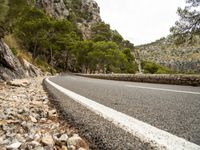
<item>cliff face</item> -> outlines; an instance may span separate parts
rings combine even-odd
[[[80,29],[82,33],[84,38],[90,38],[91,34],[91,26],[101,22],[100,11],[99,7],[95,1],[93,0],[77,0],[77,2],[80,8],[75,8],[78,9],[79,17],[77,21],[77,25],[79,29]],[[47,14],[55,18],[60,19],[66,19],[75,14],[76,16],[76,13],[72,6],[73,4],[73,0],[37,0],[36,2],[36,6],[39,8],[43,9]]]
[[[175,44],[176,39],[172,38],[173,37],[163,38],[152,43],[139,46],[136,47],[139,51],[141,59],[144,60],[152,61],[168,67],[176,71],[182,72],[186,72],[190,73],[191,72],[195,72],[200,73],[200,36],[194,36],[193,39],[193,44],[186,42],[182,44]]]
[[[1,40],[0,41],[0,81],[5,81],[14,79],[18,78],[33,77],[39,76],[44,74],[38,68],[26,61],[27,60],[21,59],[19,62],[19,59],[14,55],[13,54],[9,47]]]
[[[69,10],[67,9],[63,0],[37,0],[36,2],[36,6],[43,9],[46,13],[52,17],[54,17],[60,19],[66,19],[69,15]]]
[[[21,65],[19,61],[12,53],[8,46],[0,40],[0,80],[10,80],[14,78],[22,78],[26,77],[25,71]]]

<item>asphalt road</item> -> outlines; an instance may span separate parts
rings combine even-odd
[[[200,87],[170,85],[128,82],[116,81],[93,79],[69,75],[61,76],[50,78],[51,81],[65,88],[99,103],[114,109],[118,111],[126,114],[151,125],[183,138],[189,141],[200,145]],[[100,127],[101,122],[105,122],[96,116],[91,117],[89,114],[84,112],[89,111],[79,105],[67,100],[57,92],[57,96],[62,100],[62,108],[67,111],[65,115],[72,115],[71,121],[78,119],[83,120],[76,124],[86,126],[82,124],[92,124],[94,123],[89,123],[89,119],[96,120],[96,126]],[[127,133],[123,133],[119,129],[115,129],[120,133],[117,135],[123,137],[120,141],[121,146],[115,142],[115,148],[123,149],[123,145],[127,145],[127,143],[123,143],[123,139],[126,138],[131,148],[129,149],[135,148],[139,145],[139,149],[149,149],[149,145],[142,143],[135,137],[130,137]],[[107,129],[97,129],[97,133],[106,131],[112,132],[108,127],[112,126],[113,131],[112,136],[118,136],[114,134],[114,130],[112,125],[105,125]],[[100,138],[100,134],[95,133],[100,140],[96,140],[95,143],[101,142],[105,142],[104,138]],[[112,149],[113,143],[107,143],[103,145],[108,147],[104,149]],[[85,133],[93,127],[91,125],[90,129],[85,129]],[[135,140],[135,144],[132,143],[132,140]],[[110,139],[110,141],[115,141],[114,139]],[[74,112],[76,111],[80,111],[80,113]],[[88,138],[92,138],[91,134]],[[52,87],[49,89],[53,91]],[[125,137],[121,136],[127,134]],[[106,134],[104,132],[104,137]],[[95,115],[91,113],[91,111],[90,114]],[[77,116],[73,116],[77,114]],[[84,114],[84,116],[80,116]]]

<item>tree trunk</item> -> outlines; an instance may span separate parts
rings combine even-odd
[[[52,47],[50,45],[50,65],[53,66],[52,61],[52,56],[53,58],[52,53]]]
[[[36,39],[34,46],[33,55],[34,60],[36,57],[37,44],[38,43]]]
[[[67,70],[68,68],[69,55],[67,51],[66,56],[64,69]]]

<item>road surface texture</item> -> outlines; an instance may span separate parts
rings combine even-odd
[[[129,82],[116,81],[93,79],[69,75],[64,76],[61,76],[50,78],[50,81],[78,94],[95,101],[103,105],[128,115],[162,130],[166,131],[172,134],[185,139],[200,146],[200,87],[169,85],[143,83]],[[94,143],[93,148],[104,149],[155,149],[147,143],[140,141],[140,139],[121,129],[85,108],[80,104],[74,101],[49,85],[47,85],[48,90],[53,93],[57,100],[57,103],[64,114],[66,119],[80,129],[86,138],[90,140]]]

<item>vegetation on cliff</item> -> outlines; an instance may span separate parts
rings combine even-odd
[[[75,72],[85,72],[90,73],[99,72],[110,73],[108,72],[127,73],[135,73],[138,69],[134,58],[131,53],[131,50],[135,47],[129,42],[124,40],[117,31],[111,31],[110,26],[102,22],[100,22],[92,26],[91,39],[84,39],[77,25],[78,19],[85,19],[87,16],[87,10],[85,14],[80,14],[80,0],[72,1],[66,0],[65,2],[66,6],[71,8],[70,16],[66,19],[59,20],[49,16],[41,10],[35,7],[34,2],[31,6],[27,1],[21,0],[11,0],[6,4],[5,11],[8,6],[8,12],[2,25],[7,28],[8,34],[13,36],[19,45],[28,52],[32,54],[34,61],[40,65],[44,64],[48,68],[52,67],[59,71],[64,71],[69,70]]]
[[[141,59],[163,65],[179,73],[200,73],[200,14],[199,7],[200,9],[200,4],[199,0],[186,0],[186,4],[185,8],[178,8],[177,13],[180,17],[178,21],[177,20],[175,24],[170,30],[172,34],[165,38],[162,38],[154,42],[136,47],[136,49],[139,49]]]

